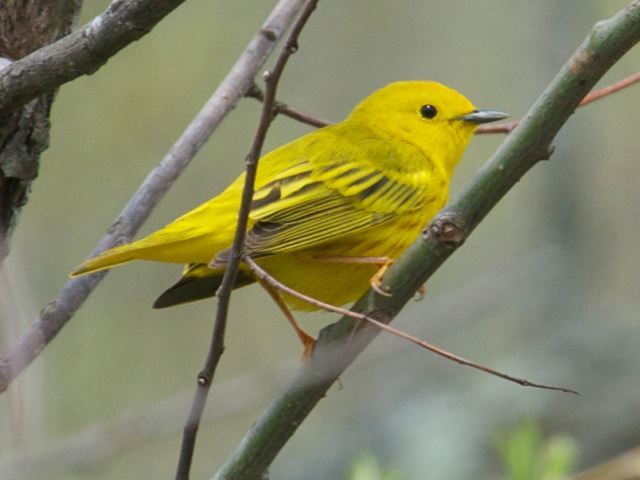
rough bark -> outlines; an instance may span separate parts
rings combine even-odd
[[[0,261],[8,254],[8,241],[21,209],[26,202],[32,181],[38,176],[40,154],[48,147],[50,126],[49,117],[51,107],[55,94],[55,90],[39,95],[19,108],[0,114]],[[56,41],[70,32],[77,19],[81,4],[81,0],[8,0],[0,4],[0,72],[9,67],[15,61],[44,46]]]

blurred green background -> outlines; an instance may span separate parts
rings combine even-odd
[[[270,469],[273,479],[345,479],[364,455],[371,455],[375,467],[404,479],[506,478],[496,437],[525,417],[533,419],[544,435],[564,434],[572,438],[577,450],[574,471],[594,465],[640,444],[640,208],[638,135],[639,87],[634,87],[578,111],[558,136],[554,157],[534,168],[484,221],[462,249],[431,279],[425,300],[409,304],[394,324],[454,352],[533,381],[561,384],[581,391],[580,397],[524,388],[445,361],[396,338],[381,335],[317,407]],[[94,74],[63,86],[53,106],[51,141],[0,276],[0,345],[4,351],[63,285],[68,271],[86,257],[141,181],[165,153],[219,83],[274,5],[270,1],[191,0]],[[213,300],[156,312],[149,307],[155,297],[178,277],[180,266],[138,263],[112,271],[53,343],[0,400],[0,474],[1,478],[100,479],[171,477],[177,461],[181,425],[188,412],[196,374],[204,360],[216,304]],[[362,97],[392,80],[435,79],[459,89],[479,107],[501,109],[520,118],[597,21],[611,15],[628,3],[623,0],[583,0],[579,2],[441,1],[323,0],[301,37],[301,48],[284,73],[279,98],[325,119],[342,119]],[[260,288],[249,287],[233,296],[226,351],[207,408],[207,417],[197,444],[193,478],[209,478],[294,371],[302,348],[284,319]],[[247,98],[233,111],[152,215],[140,234],[152,231],[219,192],[242,168],[258,118],[260,104]],[[500,136],[475,137],[454,178],[453,195],[473,176],[502,140]],[[268,134],[267,150],[309,130],[287,118],[278,118]],[[640,52],[636,48],[612,69],[601,85],[620,79],[640,69]],[[304,326],[314,332],[335,319],[331,314],[299,314]],[[85,2],[81,24],[104,10],[108,1]]]

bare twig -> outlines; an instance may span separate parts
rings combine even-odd
[[[243,260],[255,275],[273,287],[318,308],[335,313],[358,320],[367,322],[381,330],[413,343],[442,357],[462,365],[470,367],[524,386],[557,391],[579,395],[577,391],[568,388],[543,384],[534,383],[524,379],[512,376],[464,358],[379,321],[365,314],[353,311],[326,303],[302,293],[284,284],[271,275],[261,267],[249,256],[245,254]]]
[[[613,84],[594,91],[589,94],[580,102],[579,107],[585,106],[609,95],[617,92],[640,81],[640,72],[638,72]]]
[[[241,260],[251,202],[254,191],[254,185],[260,153],[269,127],[274,117],[273,110],[278,83],[289,57],[298,50],[298,38],[308,19],[316,7],[317,0],[308,0],[293,27],[272,71],[265,74],[266,89],[260,121],[250,151],[245,160],[246,172],[235,235],[221,285],[217,292],[218,304],[209,350],[202,370],[198,375],[196,391],[188,418],[185,424],[176,474],[176,480],[188,480],[197,434],[210,387],[218,364],[224,350],[224,338],[231,295]]]
[[[305,124],[319,128],[333,124],[332,122],[312,116],[290,106],[285,103],[278,101],[276,101],[274,105],[274,114],[281,114]],[[261,102],[264,101],[264,93],[255,83],[248,91],[246,95],[248,97],[253,98]]]
[[[640,72],[638,72],[615,83],[592,92],[583,98],[578,107],[583,107],[591,103],[621,90],[632,85],[640,80]],[[475,134],[481,134],[509,133],[520,124],[520,120],[516,120],[514,121],[486,125],[482,125],[477,128]]]
[[[257,73],[287,28],[293,21],[303,4],[303,0],[280,0],[219,87],[158,165],[148,176],[130,200],[91,255],[95,256],[100,252],[117,244],[130,240],[154,208],[227,114],[245,94]],[[104,276],[105,271],[88,276],[69,280],[55,298],[49,302],[31,326],[0,360],[0,393],[4,391],[15,377],[29,365],[64,326],[86,299]]]

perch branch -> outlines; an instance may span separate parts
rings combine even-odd
[[[394,294],[390,299],[370,291],[357,302],[353,309],[384,323],[390,322],[415,292],[457,248],[496,204],[534,164],[548,156],[552,141],[581,101],[610,67],[640,40],[640,0],[635,0],[609,20],[599,22],[531,108],[518,127],[505,141],[461,195],[440,213],[425,230],[423,235],[400,257],[383,278],[383,286]],[[213,480],[227,480],[259,478],[298,427],[335,381],[377,334],[377,329],[365,324],[352,339],[348,341],[357,321],[346,317],[323,329],[307,368],[301,368],[288,387],[260,417],[228,460],[214,476]]]

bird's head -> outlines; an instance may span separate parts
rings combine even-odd
[[[364,123],[380,135],[411,143],[421,149],[432,161],[440,162],[450,173],[457,164],[467,144],[478,125],[506,118],[509,114],[491,110],[478,110],[468,99],[458,92],[439,83],[428,81],[405,81],[390,84],[373,93],[356,106],[348,119]]]

